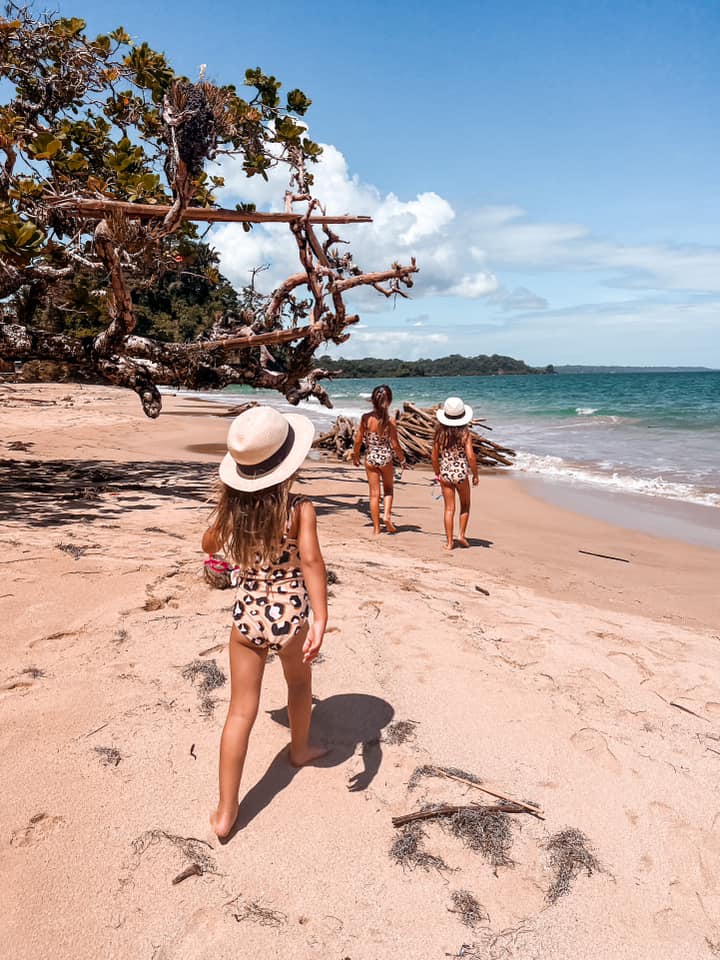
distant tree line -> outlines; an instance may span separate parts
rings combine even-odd
[[[555,372],[552,364],[542,368],[532,368],[523,361],[497,354],[468,357],[457,354],[453,354],[442,358],[411,361],[396,359],[368,358],[358,359],[340,359],[322,358],[325,368],[345,378],[393,378],[416,377],[472,376],[551,374]]]

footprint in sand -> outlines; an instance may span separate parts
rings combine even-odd
[[[14,831],[11,837],[10,845],[19,846],[28,846],[42,841],[47,836],[60,824],[64,822],[64,818],[57,816],[51,816],[43,812],[32,815],[27,826],[19,830]]]
[[[716,717],[720,717],[720,703],[715,701],[709,701],[705,703],[705,711],[708,715]]]
[[[577,749],[591,757],[595,761],[612,770],[619,770],[621,765],[609,747],[605,736],[594,728],[584,727],[571,736],[571,742]]]

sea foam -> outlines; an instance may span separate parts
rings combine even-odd
[[[649,477],[613,472],[606,472],[586,466],[570,463],[557,456],[541,456],[525,453],[518,453],[515,460],[514,468],[520,472],[536,474],[550,478],[602,487],[606,489],[684,501],[709,506],[720,507],[720,494],[705,490],[692,484],[664,480],[661,476]]]

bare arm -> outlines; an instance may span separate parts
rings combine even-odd
[[[215,530],[215,528],[211,526],[204,532],[201,543],[202,549],[207,554],[212,555],[220,551],[220,547]]]
[[[360,462],[360,454],[366,427],[366,415],[362,415],[355,440],[352,459],[355,466],[359,466]]]
[[[399,461],[402,466],[405,466],[406,462],[405,455],[400,445],[395,422],[390,419],[389,424],[390,438],[392,446]]]
[[[440,471],[439,454],[439,446],[436,440],[433,444],[431,456],[432,464],[434,473],[436,477],[439,476]]]
[[[328,618],[327,603],[327,574],[318,539],[315,509],[310,501],[303,501],[299,506],[298,546],[301,560],[301,567],[313,614],[313,621],[303,646],[303,661],[309,663],[316,658],[322,644]]]
[[[468,429],[466,438],[465,449],[468,462],[473,479],[473,485],[477,485],[479,481],[478,472],[478,467],[475,452],[474,452],[472,436]]]

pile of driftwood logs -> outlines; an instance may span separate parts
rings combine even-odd
[[[404,402],[402,411],[397,411],[395,422],[397,429],[399,441],[409,464],[421,462],[430,462],[434,434],[437,423],[435,413],[438,407],[420,408],[409,402]],[[351,459],[357,425],[355,421],[340,415],[331,430],[319,436],[313,446],[334,452],[338,458],[346,461]],[[502,446],[472,431],[473,443],[478,465],[492,467],[500,465],[511,466],[515,451]],[[473,420],[470,426],[484,430],[491,430],[489,426],[481,420]]]

